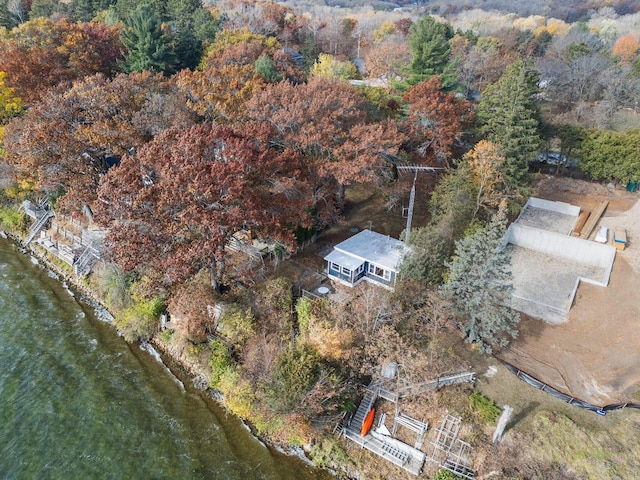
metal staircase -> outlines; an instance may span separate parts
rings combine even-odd
[[[79,257],[73,264],[74,273],[77,275],[85,274],[90,268],[93,263],[96,260],[100,259],[100,255],[99,251],[95,247],[95,242],[91,242],[91,244],[85,248],[85,249]]]
[[[367,414],[373,405],[378,395],[377,389],[369,387],[366,391],[365,395],[356,412],[349,423],[348,428],[351,430],[357,430],[359,434],[362,425],[364,420]]]
[[[38,219],[30,228],[30,233],[25,243],[27,245],[29,245],[46,224],[50,218],[55,217],[54,213],[50,210],[43,210],[42,215]]]

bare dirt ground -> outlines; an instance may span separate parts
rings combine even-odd
[[[559,390],[596,405],[629,402],[640,387],[640,373],[637,367],[640,361],[640,304],[636,301],[640,275],[640,196],[623,189],[579,180],[544,176],[540,181],[535,195],[542,198],[567,202],[592,211],[602,200],[609,200],[609,206],[599,224],[627,230],[629,248],[617,254],[608,288],[581,283],[568,322],[560,325],[550,325],[540,320],[524,317],[520,324],[520,336],[500,356],[524,371]]]

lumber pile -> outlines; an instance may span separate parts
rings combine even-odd
[[[584,239],[588,239],[593,231],[597,223],[602,216],[608,205],[608,200],[604,200],[598,207],[589,217],[581,232],[580,237]]]
[[[575,226],[571,233],[572,236],[580,236],[584,226],[587,221],[589,217],[591,212],[586,210],[582,210],[580,214]]]

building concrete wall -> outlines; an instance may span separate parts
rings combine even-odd
[[[523,209],[527,206],[553,211],[564,214],[569,215],[575,216],[579,216],[581,210],[579,206],[575,206],[564,202],[553,201],[532,197],[530,197],[527,202],[527,203]]]
[[[605,245],[582,239],[520,225],[514,223],[509,227],[508,236],[508,242],[521,247],[568,259],[574,261],[607,269],[609,274],[614,261],[616,250],[613,246]],[[608,276],[604,286],[608,284]]]

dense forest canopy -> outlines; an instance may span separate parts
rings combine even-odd
[[[468,191],[474,220],[487,221],[501,196],[515,209],[527,193],[529,170],[544,150],[584,156],[584,171],[598,178],[631,181],[640,177],[635,161],[626,157],[611,163],[608,149],[593,147],[618,137],[598,133],[632,127],[640,93],[640,40],[634,27],[640,20],[629,2],[589,11],[575,22],[549,16],[524,16],[464,8],[436,17],[414,10],[388,12],[225,0],[213,5],[196,0],[100,1],[76,0],[69,2],[37,1],[5,2],[0,44],[4,160],[24,188],[50,196],[59,210],[76,215],[95,209],[98,221],[115,235],[135,225],[153,238],[161,227],[134,216],[125,220],[102,208],[107,199],[119,197],[126,165],[157,172],[160,167],[142,160],[155,143],[194,137],[197,126],[222,125],[260,144],[261,154],[290,159],[272,164],[271,194],[301,199],[299,215],[282,214],[282,222],[249,216],[218,232],[208,262],[219,261],[225,242],[236,230],[253,227],[293,248],[293,232],[327,227],[341,212],[345,188],[358,183],[371,183],[386,194],[393,205],[395,165],[404,162],[450,168],[441,191],[435,191],[432,206],[446,204],[448,183],[478,184]],[[444,228],[443,210],[435,206],[432,233],[426,237],[448,245],[440,250],[447,258],[464,230]],[[483,138],[495,146],[496,154],[472,158],[495,158],[482,172],[462,156]],[[120,265],[129,271],[145,271],[144,261],[130,249],[121,249],[132,257]],[[205,214],[191,216],[188,235],[204,236]],[[256,211],[249,195],[239,195],[239,210]],[[184,173],[196,156],[172,160]],[[160,143],[154,161],[174,147]],[[488,187],[493,195],[492,203],[480,202]],[[166,287],[184,275],[165,275]],[[245,156],[243,168],[252,168],[253,154]],[[174,188],[159,181],[152,190]],[[286,172],[295,158],[297,173]],[[199,180],[190,189],[205,188]],[[269,205],[266,196],[255,204]]]
[[[526,195],[530,168],[544,149],[584,156],[584,171],[598,178],[631,181],[640,177],[634,160],[626,158],[611,162],[608,150],[593,147],[617,137],[598,133],[632,127],[640,93],[640,40],[634,27],[640,20],[629,2],[589,11],[574,23],[557,17],[474,10],[463,5],[442,17],[424,15],[418,10],[388,12],[226,0],[211,5],[197,0],[100,1],[76,0],[65,2],[37,0],[33,2],[5,2],[0,44],[4,160],[24,188],[50,196],[59,210],[74,214],[95,210],[99,222],[124,241],[133,225],[154,239],[161,227],[130,211],[127,221],[102,207],[108,199],[118,200],[127,165],[158,172],[160,167],[142,160],[156,142],[176,141],[200,125],[223,125],[260,144],[261,153],[284,159],[271,180],[270,194],[301,199],[298,215],[283,214],[284,222],[251,217],[237,219],[216,234],[209,260],[196,261],[193,266],[220,261],[226,239],[240,228],[257,228],[293,248],[293,231],[324,228],[340,215],[346,187],[367,182],[386,192],[393,205],[395,165],[405,162],[450,168],[433,200],[434,216],[431,235],[415,237],[445,243],[432,251],[449,256],[464,230],[445,228],[443,223],[448,184],[477,184],[469,190],[471,220],[487,221],[501,197],[514,208]],[[497,153],[473,158],[494,158],[482,169],[462,156],[485,138]],[[132,247],[120,249],[132,258],[116,254],[125,270],[143,272],[147,267]],[[187,229],[200,241],[206,216],[193,214]],[[249,195],[238,196],[240,211],[256,211]],[[185,172],[194,156],[171,160]],[[166,287],[185,275],[172,273],[163,278]],[[154,161],[174,147],[160,143]],[[296,174],[282,168],[295,158]],[[480,201],[489,188],[494,198],[488,203]],[[174,188],[159,181],[152,190]],[[251,168],[253,154],[246,156],[244,168]],[[190,189],[205,188],[199,180]],[[270,204],[265,196],[256,205]]]

